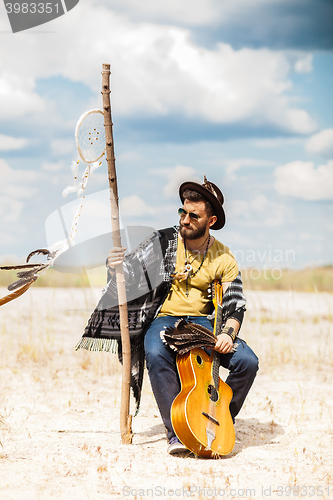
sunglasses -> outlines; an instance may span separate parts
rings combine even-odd
[[[188,212],[182,208],[179,208],[178,213],[178,214],[182,220],[183,219],[188,215],[191,220],[198,221],[200,217],[199,215],[192,212]]]

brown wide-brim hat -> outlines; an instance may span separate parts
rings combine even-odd
[[[217,220],[213,226],[211,226],[211,229],[218,230],[224,227],[226,219],[225,214],[223,207],[224,199],[223,195],[219,188],[214,184],[208,181],[204,175],[204,182],[202,185],[198,183],[189,181],[182,184],[179,189],[179,193],[182,203],[184,203],[184,198],[183,193],[187,190],[191,190],[195,191],[199,193],[210,203],[217,218]]]

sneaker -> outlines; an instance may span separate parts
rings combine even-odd
[[[180,441],[176,436],[173,436],[169,441],[167,452],[172,455],[172,454],[176,454],[181,453],[188,451],[188,450]]]

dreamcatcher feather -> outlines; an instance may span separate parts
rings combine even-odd
[[[80,160],[73,162],[71,168],[74,178],[74,184],[66,188],[63,192],[63,197],[71,193],[77,192],[78,198],[82,196],[86,188],[90,176],[103,162],[99,161],[105,153],[106,146],[105,141],[104,116],[102,111],[95,109],[86,112],[80,117],[77,123],[75,133],[76,144],[80,158],[87,164],[80,181],[78,181],[79,167]],[[46,270],[53,265],[55,260],[70,247],[74,245],[75,236],[77,231],[83,205],[84,195],[74,216],[74,217],[68,238],[58,244],[52,249],[39,249],[35,250],[28,255],[25,264],[17,265],[1,266],[0,270],[18,270],[17,274],[18,280],[10,284],[7,288],[11,293],[0,299],[0,306],[18,297],[27,291],[40,275],[45,273]],[[46,255],[46,263],[29,264],[29,260],[35,255]]]

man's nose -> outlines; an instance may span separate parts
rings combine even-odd
[[[184,218],[184,223],[189,224],[190,222],[190,217],[188,213],[187,212]]]

